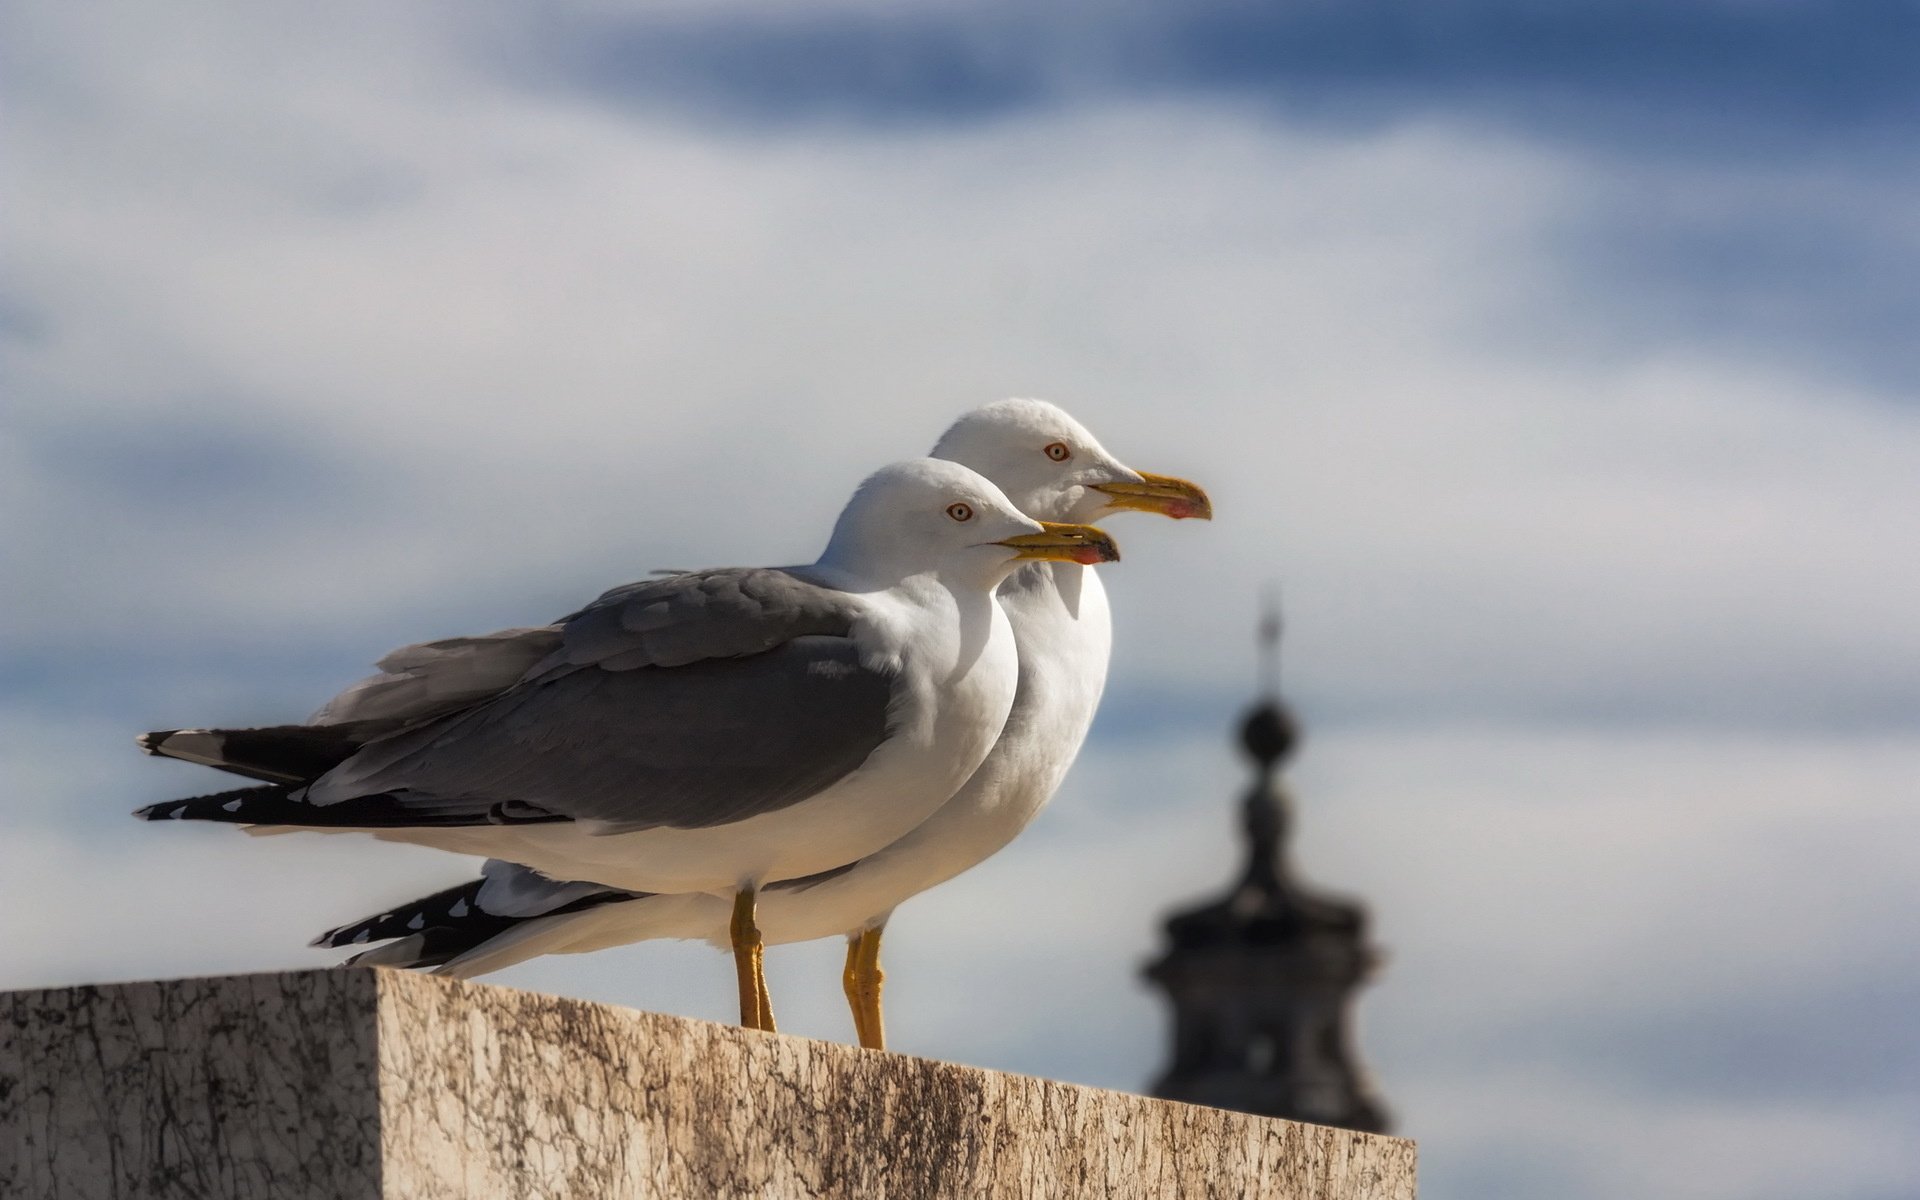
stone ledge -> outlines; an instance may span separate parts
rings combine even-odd
[[[1415,1155],[1412,1142],[1211,1109],[483,985],[389,971],[331,970],[26,991],[0,995],[0,1197],[75,1200],[133,1197],[251,1198],[714,1197],[1274,1197],[1283,1200],[1413,1200]]]

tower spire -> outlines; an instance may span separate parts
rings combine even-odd
[[[1263,592],[1261,616],[1258,627],[1259,669],[1258,687],[1260,695],[1270,701],[1277,701],[1279,696],[1280,660],[1280,641],[1284,628],[1280,605],[1280,592],[1278,583],[1269,583]]]
[[[1283,628],[1277,585],[1269,585],[1264,594],[1262,614],[1257,629],[1260,700],[1246,717],[1241,730],[1242,745],[1255,764],[1255,778],[1242,803],[1242,822],[1247,841],[1247,864],[1240,887],[1245,891],[1271,895],[1284,887],[1287,874],[1286,843],[1291,824],[1290,804],[1277,775],[1298,740],[1297,724],[1279,694],[1280,639]],[[1244,903],[1258,903],[1257,897],[1249,897]]]
[[[1276,588],[1267,590],[1258,631],[1260,698],[1242,722],[1240,739],[1256,770],[1241,809],[1248,855],[1244,874],[1222,897],[1170,916],[1165,926],[1170,946],[1145,974],[1167,992],[1175,1013],[1173,1060],[1153,1088],[1155,1096],[1366,1130],[1385,1130],[1389,1117],[1373,1093],[1351,1044],[1347,1013],[1353,994],[1369,977],[1377,956],[1366,940],[1366,912],[1361,905],[1309,889],[1291,875],[1286,852],[1292,807],[1281,775],[1298,739],[1297,723],[1279,693],[1279,642],[1282,626]]]

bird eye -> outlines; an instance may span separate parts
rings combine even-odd
[[[1063,462],[1071,458],[1071,449],[1063,442],[1056,441],[1044,447],[1044,452],[1052,461]]]
[[[957,502],[947,507],[946,512],[952,519],[958,522],[965,522],[971,520],[974,515],[974,510],[970,505],[962,502]]]

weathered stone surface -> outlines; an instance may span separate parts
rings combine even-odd
[[[317,972],[155,982],[0,994],[0,1197],[39,1200],[90,1200],[97,1198],[380,1197],[381,1114],[376,1035],[377,980],[367,973]]]
[[[1401,1140],[1278,1121],[480,985],[388,972],[337,971],[15,993],[0,1001],[0,1197],[549,1197],[1280,1197],[1289,1200],[1412,1200],[1414,1146]]]

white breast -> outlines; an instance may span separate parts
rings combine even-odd
[[[1105,592],[1094,570],[1066,564],[1046,564],[1013,581],[1000,593],[1020,651],[1020,687],[1004,730],[980,766],[954,796],[911,832],[839,875],[802,890],[764,893],[759,920],[769,942],[799,941],[849,932],[884,916],[899,903],[980,863],[1012,841],[1048,802],[1069,769],[1091,725],[1104,685],[1111,648],[1111,620]]]

